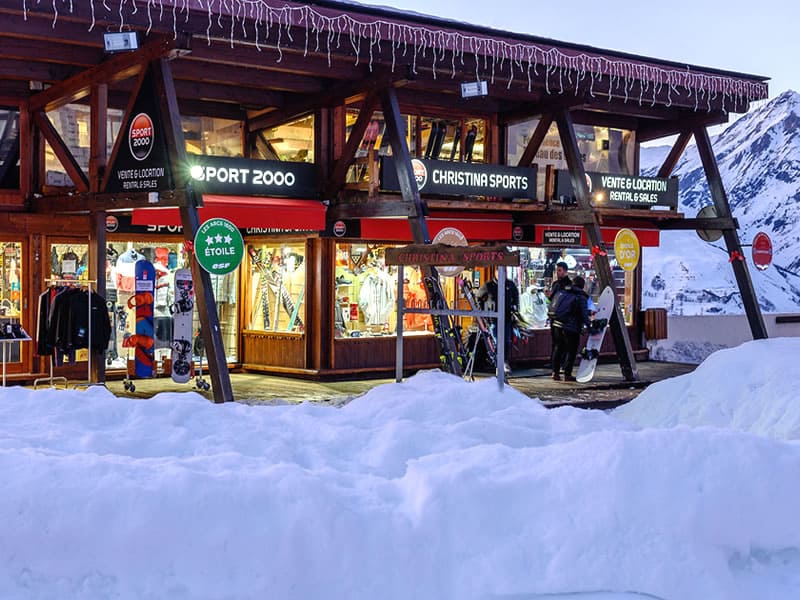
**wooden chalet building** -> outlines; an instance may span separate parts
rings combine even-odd
[[[191,263],[189,242],[204,219],[218,215],[233,221],[244,236],[245,256],[238,271],[217,277],[195,267],[198,314],[217,400],[230,400],[226,364],[236,368],[311,377],[349,376],[390,371],[394,367],[397,271],[383,260],[386,247],[435,241],[506,246],[520,251],[521,265],[508,271],[522,293],[523,313],[540,331],[512,351],[511,364],[545,362],[551,348],[541,296],[559,259],[600,288],[613,283],[618,301],[605,351],[618,353],[625,379],[636,379],[636,358],[646,357],[645,338],[661,335],[641,311],[641,266],[625,270],[614,255],[614,239],[621,229],[633,230],[640,246],[657,246],[663,229],[722,230],[755,338],[766,335],[736,231],[706,131],[767,96],[766,78],[632,55],[381,8],[327,0],[302,4],[275,0],[212,2],[158,0],[150,3],[0,0],[0,322],[16,322],[35,335],[39,296],[56,281],[83,281],[107,300],[115,331],[106,360],[92,361],[92,380],[125,371],[128,351],[120,342],[134,328],[132,264],[143,257],[157,265],[156,356],[169,356],[171,274]],[[703,219],[677,213],[677,182],[669,176],[692,136],[697,144],[714,199],[715,217]],[[65,364],[37,354],[36,340],[7,342],[6,370],[12,379],[86,375],[87,363],[80,353]],[[405,363],[410,369],[439,365],[439,349],[425,315],[405,315]],[[639,144],[666,136],[678,136],[656,178],[639,178]],[[405,269],[404,298],[410,306],[428,305],[418,269]],[[451,305],[465,303],[451,278],[443,277],[440,286]],[[487,268],[466,273],[476,287],[493,275]]]

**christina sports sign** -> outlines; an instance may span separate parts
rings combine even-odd
[[[487,196],[535,199],[537,170],[535,165],[529,168],[509,167],[502,165],[493,165],[435,160],[412,159],[412,169],[419,191],[428,194],[467,196]],[[381,189],[385,191],[400,191],[394,159],[390,157],[381,157]]]

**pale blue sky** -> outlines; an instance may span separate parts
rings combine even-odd
[[[605,0],[559,0],[545,2],[514,0],[358,0],[363,4],[392,7],[490,27],[674,61],[770,77],[769,92],[771,98],[789,89],[800,92],[800,2],[796,0]]]

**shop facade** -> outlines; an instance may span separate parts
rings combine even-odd
[[[16,319],[28,330],[36,329],[35,296],[57,278],[92,284],[106,299],[115,330],[97,378],[125,371],[128,357],[121,343],[132,322],[130,266],[143,257],[157,266],[156,351],[168,356],[171,277],[178,268],[192,265],[190,242],[199,222],[217,215],[231,220],[243,234],[246,255],[238,271],[220,278],[202,274],[200,304],[194,328],[212,349],[212,365],[310,377],[387,373],[394,368],[397,271],[383,260],[386,248],[453,237],[466,244],[500,244],[521,252],[521,266],[508,272],[521,291],[521,312],[536,332],[513,349],[511,364],[545,363],[551,350],[545,300],[555,262],[565,260],[572,275],[584,275],[594,296],[607,284],[617,290],[616,328],[603,350],[623,356],[623,376],[635,379],[635,359],[645,357],[640,268],[624,269],[613,253],[619,230],[633,230],[641,247],[658,246],[662,229],[723,229],[732,256],[739,244],[705,130],[767,95],[765,78],[671,63],[568,44],[553,46],[537,38],[334,2],[263,7],[263,16],[244,15],[222,6],[216,23],[190,9],[182,26],[119,8],[127,26],[139,32],[140,48],[124,54],[104,55],[102,27],[87,32],[72,24],[97,19],[79,2],[62,22],[47,8],[1,0],[18,30],[41,38],[51,52],[28,50],[34,69],[27,75],[0,67],[3,141],[0,240],[3,246],[1,318]],[[717,217],[701,223],[677,212],[677,183],[669,174],[692,136],[698,142],[715,199]],[[440,353],[429,316],[408,314],[403,325],[406,368],[438,366]],[[639,177],[638,155],[641,142],[669,135],[678,136],[657,177]],[[9,371],[28,379],[49,373],[49,360],[34,354],[33,344],[14,344]],[[427,306],[422,270],[407,267],[403,287],[406,306]],[[231,40],[223,24],[273,33],[262,46],[248,36]],[[438,281],[450,305],[466,306],[451,275]],[[79,49],[68,69],[51,67],[53,49]],[[745,264],[731,263],[746,297],[753,294]],[[494,275],[484,268],[459,273],[478,287]],[[754,337],[762,335],[757,302],[748,314]],[[465,333],[472,325],[467,317],[458,324]]]

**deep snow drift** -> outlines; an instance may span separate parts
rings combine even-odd
[[[195,393],[163,394],[149,400],[120,399],[101,387],[83,391],[4,389],[0,392],[0,598],[85,599],[408,599],[532,598],[551,593],[630,590],[676,600],[794,599],[800,596],[800,528],[796,526],[800,494],[800,418],[797,406],[799,339],[777,339],[750,343],[714,354],[692,374],[651,386],[636,401],[610,414],[567,408],[548,410],[511,389],[499,394],[494,379],[470,384],[439,372],[422,372],[404,383],[381,386],[341,408],[305,404],[298,406],[213,405]],[[622,598],[600,592],[580,598]]]

